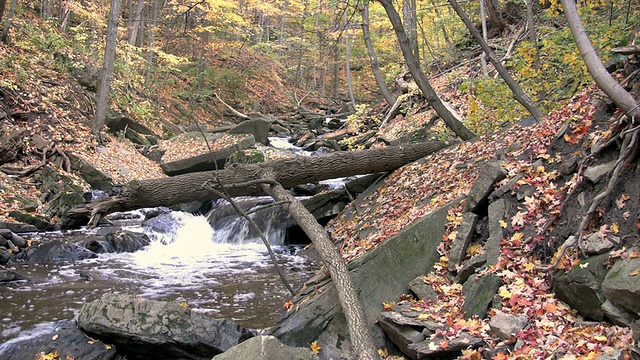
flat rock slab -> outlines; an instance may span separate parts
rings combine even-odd
[[[166,151],[161,160],[160,166],[166,174],[172,176],[191,172],[208,171],[223,168],[228,158],[237,151],[245,149],[254,145],[256,141],[253,135],[247,134],[236,135],[220,134],[204,134],[207,136],[207,142],[204,140],[202,134],[197,132],[184,134],[162,144],[162,149]],[[211,153],[207,146],[208,142],[212,149]]]
[[[256,336],[237,345],[223,353],[215,356],[212,360],[248,360],[252,359],[269,360],[317,360],[319,357],[308,348],[296,347],[290,347],[285,345],[279,340],[272,336]]]
[[[480,319],[484,319],[494,296],[497,292],[502,283],[499,277],[494,274],[490,273],[476,280],[476,277],[470,277],[465,283],[463,287],[463,291],[465,298],[462,310],[463,310],[465,319],[469,319],[474,315],[478,315]]]
[[[106,294],[96,301],[83,305],[77,321],[79,328],[92,336],[107,342],[116,344],[120,352],[127,355],[127,359],[180,359],[209,360],[214,356],[229,349],[248,337],[249,333],[232,320],[213,318],[205,314],[195,312],[183,307],[177,303],[149,300],[129,295]]]

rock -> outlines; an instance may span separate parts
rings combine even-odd
[[[594,165],[587,168],[584,172],[584,176],[590,181],[594,184],[598,182],[612,170],[615,165],[615,160],[604,164]]]
[[[132,130],[139,134],[146,135],[150,135],[154,136],[156,135],[151,129],[140,123],[132,119],[110,111],[105,122],[110,132],[115,133],[120,132],[118,131]]]
[[[6,264],[11,260],[12,256],[7,250],[0,248],[0,265],[4,265]]]
[[[350,200],[344,189],[336,189],[322,192],[310,198],[301,201],[307,210],[318,220],[324,218],[336,216],[339,212],[343,210],[346,205]]]
[[[43,209],[45,214],[50,218],[57,217],[64,218],[70,209],[85,202],[83,194],[85,190],[76,184],[74,180],[69,177],[62,174],[49,166],[45,166],[39,174],[38,177],[42,184],[40,187],[42,194],[41,201],[46,204]]]
[[[552,288],[558,298],[566,303],[572,308],[580,312],[584,317],[600,321],[603,319],[604,315],[601,306],[605,299],[601,288],[603,279],[607,273],[606,264],[609,254],[600,254],[581,261],[568,272],[554,276]]]
[[[562,163],[562,165],[560,169],[560,173],[565,176],[568,176],[572,174],[576,171],[578,166],[579,158],[578,156],[573,156],[568,159]]]
[[[392,318],[384,316],[387,313],[382,313],[380,318],[377,323],[384,331],[392,342],[405,354],[413,359],[417,359],[417,351],[409,347],[410,344],[422,342],[425,338],[422,332],[416,330],[412,327],[407,325],[398,324],[392,320]]]
[[[68,152],[69,160],[71,163],[71,170],[85,180],[90,185],[92,189],[101,190],[107,192],[111,192],[113,189],[113,179],[74,153]]]
[[[398,295],[409,291],[407,284],[417,276],[428,273],[440,256],[436,249],[444,234],[447,210],[459,202],[455,201],[414,222],[397,234],[349,264],[350,273],[355,286],[359,289],[365,313],[365,321],[373,335],[375,344],[380,347],[384,346],[384,335],[381,330],[375,323],[382,311],[382,303],[394,300]],[[341,353],[346,354],[350,351],[346,334],[347,324],[339,304],[336,290],[332,282],[317,285],[318,291],[314,290],[315,284],[307,284],[307,289],[294,299],[297,309],[286,314],[284,318],[273,327],[273,334],[290,346],[305,346],[314,341],[322,339],[320,344],[324,350],[320,353]],[[310,299],[306,299],[312,292],[316,292]]]
[[[229,130],[229,133],[234,134],[250,134],[254,136],[255,141],[264,145],[268,145],[268,136],[271,125],[270,121],[258,118],[253,118],[242,122]]]
[[[487,162],[480,167],[478,179],[474,183],[467,197],[465,208],[465,212],[478,212],[480,208],[486,204],[488,196],[494,188],[495,184],[505,178],[507,174],[506,170],[497,163],[493,162]]]
[[[498,313],[491,318],[489,325],[492,331],[503,340],[506,340],[514,336],[519,332],[524,329],[528,322],[528,316],[516,316],[502,313]]]
[[[515,185],[524,175],[520,173],[506,183],[502,185],[496,189],[490,194],[488,199],[490,203],[502,197],[509,192],[513,190]]]
[[[613,304],[619,308],[633,313],[640,314],[640,275],[638,275],[638,269],[640,269],[640,258],[626,258],[624,259],[619,259],[607,273],[602,284],[602,291],[605,297]]]
[[[27,258],[29,262],[42,264],[65,261],[75,261],[98,257],[95,253],[75,244],[66,244],[59,240],[52,240],[40,244],[36,246],[31,246],[27,251]]]
[[[418,359],[443,357],[449,355],[449,353],[458,351],[469,348],[478,348],[484,344],[483,338],[474,337],[464,332],[459,336],[452,340],[447,340],[440,338],[428,339],[416,344],[409,345],[410,348],[416,351]]]
[[[153,146],[145,146],[140,149],[139,150],[140,153],[147,158],[157,163],[160,163],[163,155],[165,154],[165,151],[159,149],[159,147],[155,145],[151,145]]]
[[[247,149],[241,150],[235,152],[229,156],[229,163],[247,164],[260,163],[265,161],[265,155],[261,151],[253,149]]]
[[[462,267],[458,271],[458,272],[454,278],[455,283],[462,283],[466,282],[469,277],[476,272],[476,270],[480,268],[486,264],[487,258],[486,253],[482,253],[474,256],[464,263]]]
[[[256,141],[252,135],[236,135],[236,142],[227,146],[221,147],[211,152],[205,151],[198,155],[180,159],[167,161],[165,160],[166,152],[160,164],[164,172],[168,175],[172,176],[191,172],[215,170],[217,163],[217,168],[222,169],[230,155],[237,151],[245,149],[254,145]],[[176,146],[191,146],[187,143],[195,141],[203,141],[201,132],[191,133],[183,134],[171,140],[172,143],[176,143]],[[224,135],[220,134],[207,134],[207,138],[210,143],[214,143]],[[184,141],[188,145],[181,145]]]
[[[130,128],[127,128],[124,134],[125,138],[136,144],[144,146],[148,146],[152,144],[151,143],[146,137],[141,134]],[[156,141],[157,143],[157,138]]]
[[[488,221],[489,237],[486,242],[486,255],[487,259],[486,264],[488,266],[497,264],[499,260],[501,247],[500,243],[502,238],[503,228],[499,222],[504,219],[506,207],[505,200],[503,199],[498,199],[489,205],[488,214]]]
[[[150,244],[150,240],[146,234],[142,233],[138,233],[126,230],[119,230],[108,233],[105,237],[105,241],[90,240],[84,244],[84,247],[95,253],[110,253],[135,252]]]
[[[99,300],[83,305],[78,317],[78,327],[93,337],[110,341],[115,344],[120,352],[126,355],[128,359],[195,359],[199,360],[210,359],[214,356],[227,350],[249,337],[249,333],[232,320],[213,318],[205,314],[195,312],[183,307],[177,303],[149,300],[129,295],[105,294]]]
[[[595,358],[595,360],[622,360],[626,359],[626,358],[622,350],[612,349],[610,351],[606,353]]]
[[[285,345],[275,337],[271,336],[256,336],[241,343],[233,347],[221,354],[214,356],[213,360],[239,360],[243,359],[270,360],[311,360],[318,359],[318,356],[308,348],[296,347],[290,347]]]
[[[12,270],[4,269],[0,268],[0,282],[7,282],[23,280],[28,280],[28,278],[27,277]]]
[[[37,230],[47,231],[51,231],[58,230],[59,227],[49,222],[44,218],[40,216],[33,215],[19,211],[15,210],[9,212],[9,216],[14,219],[20,222],[25,223],[29,225],[33,225]]]
[[[94,360],[124,360],[125,358],[118,354],[115,347],[94,339],[90,339],[77,328],[74,321],[62,321],[53,325],[53,328],[49,331],[40,332],[36,335],[25,339],[21,339],[11,340],[0,346],[0,358],[7,360],[44,359],[37,354],[49,354],[57,351],[58,355],[57,359]]]
[[[452,244],[449,258],[448,269],[451,272],[457,272],[457,269],[464,259],[466,255],[466,251],[473,236],[478,215],[470,212],[464,213],[462,224],[458,227],[456,236]]]
[[[271,126],[271,130],[275,132],[280,136],[287,136],[291,134],[291,131],[285,127],[279,124],[272,124]]]
[[[601,306],[602,310],[609,320],[615,324],[621,326],[625,326],[632,327],[634,322],[639,321],[640,317],[636,314],[617,308],[611,301],[607,299]]]
[[[375,174],[370,174],[363,176],[358,177],[345,183],[345,187],[350,193],[355,194],[359,194],[365,191],[369,187],[384,177],[386,173],[373,173]]]
[[[0,221],[0,229],[7,229],[17,234],[25,232],[32,232],[39,231],[37,227],[33,225],[20,222],[8,222]]]
[[[465,319],[468,319],[477,314],[480,319],[484,319],[494,296],[501,285],[501,279],[491,272],[477,280],[475,277],[470,277],[465,283],[463,287],[463,291],[465,298],[462,309]]]
[[[609,239],[605,238],[601,238],[598,232],[595,232],[586,239],[584,248],[587,254],[592,255],[601,254],[610,250],[615,246]]]
[[[409,284],[411,290],[420,300],[429,301],[435,301],[437,298],[437,294],[431,285],[424,282],[420,276],[412,280]]]

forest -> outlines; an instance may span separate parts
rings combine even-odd
[[[520,0],[379,0],[270,0],[266,1],[172,0],[0,0],[0,288],[11,293],[29,279],[20,272],[20,264],[35,262],[33,254],[49,242],[44,233],[108,228],[117,214],[153,207],[185,210],[187,203],[199,203],[190,213],[209,216],[221,198],[256,228],[287,291],[281,318],[268,330],[285,345],[306,348],[307,353],[292,358],[488,358],[639,359],[640,291],[633,279],[640,274],[640,189],[637,184],[640,125],[640,3],[636,0]],[[269,195],[305,233],[322,266],[316,277],[293,289],[260,228],[236,197]],[[391,271],[374,265],[393,245],[411,252],[403,237],[426,220],[439,224],[435,241],[422,259],[392,254],[395,284],[377,293],[362,273]],[[78,330],[105,342],[106,353],[94,358],[154,358],[158,352],[145,342],[144,351],[102,330],[86,312],[94,306],[118,306],[123,300],[106,296],[77,310]],[[84,358],[68,346],[32,345],[27,352],[14,353],[11,310],[18,302],[4,308],[8,325],[0,330],[0,355],[44,359]],[[376,174],[365,186],[316,212],[300,195],[326,195],[331,189],[320,189],[322,180]],[[256,335],[242,330],[232,345],[168,349],[167,358],[234,358],[235,348]],[[273,147],[276,138],[284,139],[313,156],[290,156]],[[98,257],[95,245],[84,240],[75,256],[88,250]],[[593,277],[582,281],[582,268]]]

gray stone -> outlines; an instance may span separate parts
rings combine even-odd
[[[458,272],[454,278],[455,283],[462,283],[466,282],[469,277],[476,272],[476,270],[480,268],[486,264],[487,258],[486,253],[482,253],[474,256],[465,262]]]
[[[594,360],[624,360],[625,358],[624,354],[622,350],[610,350],[612,351],[599,356]]]
[[[27,257],[29,262],[34,263],[43,264],[59,262],[77,261],[97,257],[95,253],[76,244],[68,244],[58,240],[52,240],[40,244],[36,246],[31,246],[27,251]]]
[[[425,338],[422,332],[416,330],[412,327],[407,325],[399,324],[393,321],[393,319],[385,316],[385,313],[381,313],[381,317],[378,321],[378,325],[382,328],[392,342],[405,354],[413,359],[417,359],[417,351],[409,347],[410,344],[422,342]]]
[[[610,250],[615,246],[612,242],[605,237],[604,239],[600,237],[599,233],[595,232],[586,239],[584,248],[587,254],[593,255],[601,254]]]
[[[473,236],[478,215],[468,212],[464,214],[462,224],[458,227],[456,236],[453,242],[449,257],[448,268],[449,272],[457,272],[458,267],[465,258],[467,249]]]
[[[437,294],[431,285],[424,282],[420,276],[412,280],[409,284],[411,290],[420,300],[429,301],[433,301],[437,299]]]
[[[559,299],[567,303],[570,307],[579,311],[584,317],[595,320],[601,321],[604,316],[601,306],[605,299],[602,292],[601,284],[607,273],[606,264],[608,258],[608,254],[600,254],[581,261],[568,272],[554,276],[553,289]]]
[[[573,174],[577,169],[579,158],[578,156],[573,156],[568,159],[562,163],[562,165],[560,169],[560,173],[563,175],[567,176]]]
[[[640,318],[638,315],[619,308],[614,305],[611,301],[607,299],[601,306],[601,308],[608,319],[616,325],[632,327],[633,323],[639,320]]]
[[[627,258],[625,259],[619,259],[607,273],[602,284],[602,291],[605,297],[611,301],[617,307],[640,315],[640,275],[638,275],[640,267],[640,258]]]
[[[4,360],[15,360],[36,359],[41,358],[37,355],[42,353],[47,354],[57,351],[58,355],[57,359],[94,360],[125,360],[123,356],[117,353],[116,347],[95,339],[90,341],[84,333],[77,328],[74,321],[62,321],[53,325],[50,331],[43,331],[33,336],[25,338],[21,337],[8,341],[0,345],[0,358]]]
[[[594,165],[587,168],[584,172],[584,176],[594,184],[598,182],[612,170],[615,165],[615,160],[604,164]]]
[[[324,191],[310,198],[301,201],[307,210],[317,219],[336,216],[339,212],[343,210],[346,205],[350,200],[344,189],[335,189],[337,190]]]
[[[111,112],[107,117],[105,123],[109,129],[110,132],[115,133],[121,131],[132,130],[139,134],[148,135],[156,135],[151,129],[140,123],[130,118]]]
[[[215,170],[217,163],[217,168],[222,169],[230,155],[237,151],[245,149],[254,145],[256,141],[252,135],[241,135],[244,137],[239,139],[236,143],[223,148],[220,148],[211,152],[206,152],[199,155],[172,161],[164,161],[159,164],[166,174],[172,176],[191,172]],[[179,142],[184,139],[195,138],[202,138],[202,134],[198,133],[184,134],[171,140],[172,141]],[[219,138],[218,134],[207,134],[209,141],[214,141]]]
[[[351,193],[355,194],[359,194],[363,192],[370,186],[386,175],[383,173],[373,173],[375,174],[370,174],[363,176],[358,177],[345,183],[345,188]]]
[[[0,283],[3,282],[7,282],[23,280],[28,280],[28,278],[23,275],[12,270],[4,269],[0,268]]]
[[[383,309],[382,303],[396,300],[398,294],[407,293],[409,289],[407,284],[417,276],[428,273],[440,256],[436,249],[443,238],[448,208],[460,202],[455,201],[421,218],[361,257],[351,262],[348,267],[355,286],[359,289],[365,313],[365,321],[373,335],[375,344],[380,347],[384,346],[385,335],[375,323]],[[321,345],[323,349],[322,354],[335,352],[344,353],[349,351],[346,320],[339,305],[337,293],[332,282],[319,286],[319,291],[314,290],[314,284],[308,284],[307,289],[294,299],[299,308],[286,314],[284,318],[273,327],[273,334],[290,346],[305,346],[313,341],[322,339]],[[316,292],[311,298],[303,302],[312,292]]]
[[[486,242],[486,246],[487,266],[497,264],[499,260],[501,247],[500,243],[503,235],[503,228],[500,224],[500,221],[504,219],[506,207],[505,200],[503,199],[498,199],[489,205],[488,214],[488,221],[489,237]]]
[[[522,173],[520,173],[510,180],[505,184],[499,187],[492,192],[488,198],[489,202],[492,202],[499,198],[503,197],[504,195],[513,190],[514,186],[517,182],[519,180],[524,176]]]
[[[492,273],[490,273],[477,280],[475,277],[470,277],[465,283],[463,287],[463,291],[465,298],[462,309],[465,319],[468,319],[477,314],[480,319],[485,318],[490,304],[491,304],[494,295],[495,295],[502,283],[499,277]]]
[[[416,351],[418,359],[443,357],[449,355],[449,353],[469,348],[477,348],[485,344],[482,338],[475,337],[463,332],[456,338],[445,343],[445,339],[441,338],[427,339],[419,343],[409,345],[410,348]]]
[[[507,174],[506,170],[497,163],[493,162],[488,162],[480,166],[478,179],[474,183],[467,197],[465,208],[465,212],[477,212],[481,207],[486,205],[488,195],[489,195],[494,188],[495,184],[505,178]]]
[[[77,321],[79,328],[93,337],[100,339],[108,339],[117,346],[119,351],[129,357],[172,359],[170,358],[208,360],[236,345],[247,337],[247,333],[234,321],[226,319],[216,319],[204,314],[195,312],[183,307],[177,303],[149,300],[129,295],[105,294],[100,299],[84,305],[80,311]]]
[[[290,135],[291,133],[291,131],[285,127],[281,125],[277,124],[272,124],[271,126],[271,130],[275,132],[279,135]]]
[[[87,161],[83,159],[79,156],[73,153],[67,153],[69,160],[71,163],[71,170],[85,180],[90,185],[92,189],[108,192],[112,190],[113,186],[113,179],[109,176],[96,168]]]
[[[512,337],[522,330],[527,325],[528,321],[528,316],[516,316],[507,314],[499,313],[492,317],[489,323],[489,325],[492,331],[503,340],[506,340]]]
[[[8,222],[0,221],[0,229],[7,229],[13,232],[13,233],[34,232],[38,230],[38,228],[33,225],[19,222]]]
[[[241,343],[233,347],[221,354],[214,356],[212,360],[247,360],[251,359],[262,360],[311,360],[318,359],[318,356],[308,348],[296,347],[290,347],[285,345],[279,340],[272,336],[256,336]]]
[[[268,137],[269,131],[271,127],[271,122],[263,119],[256,118],[243,121],[228,131],[232,134],[251,134],[255,139],[255,141],[264,145],[268,145]]]

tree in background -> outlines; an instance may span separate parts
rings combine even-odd
[[[117,36],[117,28],[119,20],[121,4],[121,0],[112,0],[109,15],[104,59],[99,90],[95,116],[91,127],[92,131],[97,138],[99,142],[102,142],[101,132],[105,122],[109,99],[109,93],[114,65]]]
[[[407,66],[416,83],[429,103],[443,120],[447,126],[463,140],[468,140],[476,136],[468,129],[450,110],[442,101],[430,84],[420,67],[419,60],[413,53],[409,39],[404,30],[399,14],[395,9],[391,0],[380,0],[387,14],[395,32]]]

